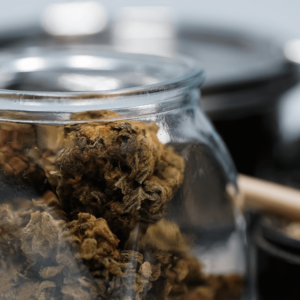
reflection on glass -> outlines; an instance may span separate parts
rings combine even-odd
[[[296,40],[291,40],[286,43],[284,49],[284,53],[287,58],[292,61],[298,63],[300,63],[300,40],[298,39],[294,39]]]
[[[92,56],[84,55],[75,55],[69,58],[68,59],[68,65],[73,68],[77,68],[96,69],[94,70],[101,69],[107,69],[110,65],[109,61],[101,58]]]
[[[96,91],[111,90],[118,89],[121,84],[118,79],[112,77],[102,76],[97,76],[78,74],[64,74],[59,76],[58,81],[59,85],[65,89],[72,91]]]
[[[43,59],[38,57],[29,57],[27,58],[23,58],[16,61],[14,67],[20,72],[27,72],[36,71],[43,68],[45,65],[45,63]]]
[[[296,140],[300,138],[300,120],[299,116],[300,110],[300,86],[298,85],[289,91],[283,98],[279,104],[278,113],[278,120],[281,137],[282,142],[289,143]]]

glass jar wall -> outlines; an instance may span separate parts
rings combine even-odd
[[[198,106],[199,88],[203,81],[203,72],[194,62],[184,58],[177,59],[97,51],[86,48],[31,49],[22,53],[2,55],[0,71],[3,75],[0,81],[0,174],[1,178],[0,229],[0,299],[61,299],[65,300],[104,299],[186,299],[242,299],[245,270],[243,255],[243,220],[235,204],[238,198],[235,180],[235,170],[223,144]]]

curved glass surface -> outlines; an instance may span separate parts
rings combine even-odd
[[[203,72],[188,59],[183,58],[173,59],[117,53],[94,52],[86,49],[80,55],[77,47],[68,50],[54,49],[15,55],[1,62],[0,71],[10,75],[1,79],[0,104],[0,282],[0,299],[49,299],[73,300],[92,299],[124,299],[128,300],[155,299],[181,300],[194,299],[239,299],[243,297],[245,269],[243,254],[244,233],[243,220],[235,204],[238,195],[235,169],[223,143],[198,105],[200,94],[199,86],[203,81]]]
[[[0,56],[0,104],[3,110],[46,113],[55,112],[50,116],[53,121],[65,112],[77,112],[86,110],[131,108],[134,110],[137,105],[154,105],[170,98],[174,98],[185,89],[202,84],[204,80],[203,70],[194,61],[187,58],[174,59],[154,56],[112,52],[98,51],[93,47],[83,46],[54,48],[30,48],[20,53],[4,54]],[[24,119],[35,119],[34,114]],[[17,119],[21,120],[22,116]]]

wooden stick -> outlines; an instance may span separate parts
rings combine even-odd
[[[240,191],[244,198],[244,205],[258,208],[267,211],[274,212],[286,217],[295,219],[300,220],[300,190],[258,179],[244,175],[240,174],[238,177],[238,183]]]

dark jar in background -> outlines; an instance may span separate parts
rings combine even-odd
[[[178,33],[178,51],[189,55],[201,61],[206,72],[206,80],[201,90],[202,95],[200,103],[204,111],[212,121],[216,129],[225,142],[231,154],[239,172],[264,178],[264,166],[275,160],[274,151],[280,138],[278,111],[282,95],[299,81],[298,65],[285,57],[282,44],[273,42],[269,37],[265,38],[245,32],[216,28],[192,26],[182,26]]]

